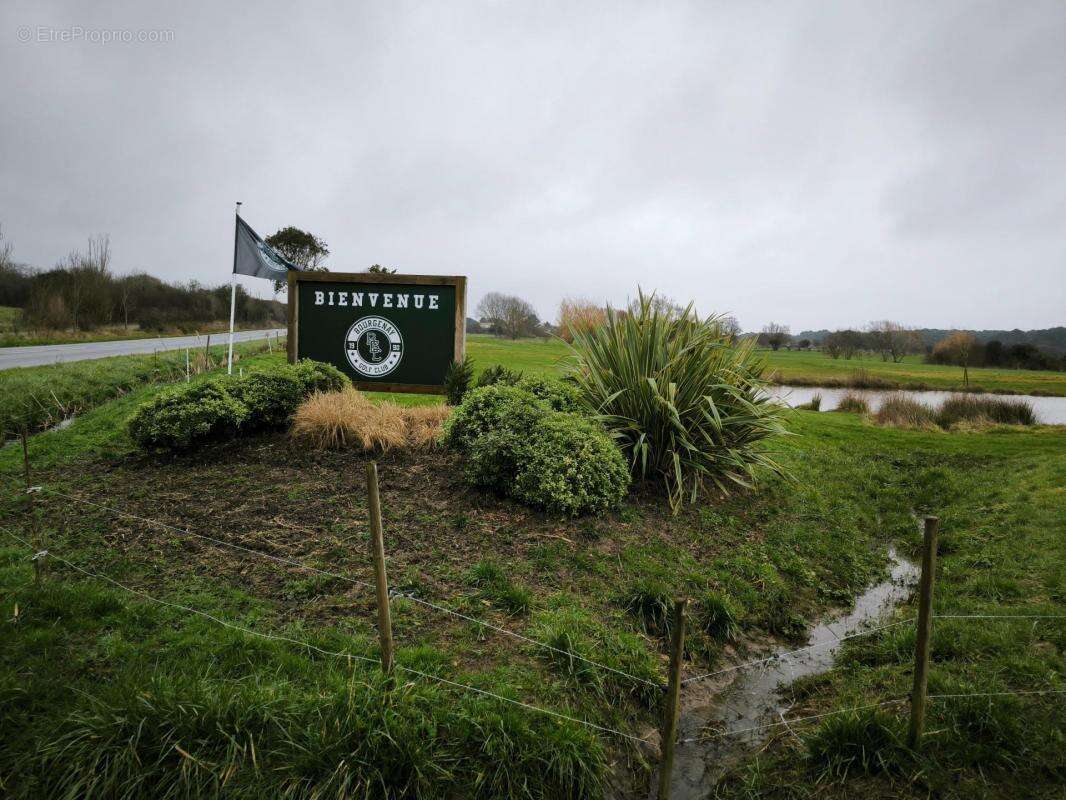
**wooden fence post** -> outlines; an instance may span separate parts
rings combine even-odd
[[[669,681],[663,716],[661,735],[661,760],[659,773],[658,800],[669,800],[673,766],[676,734],[679,716],[681,666],[684,644],[686,598],[675,602],[672,614],[672,630]]]
[[[27,498],[28,512],[30,517],[32,534],[32,543],[35,550],[33,560],[36,584],[40,585],[43,577],[44,563],[43,548],[41,540],[35,505],[35,497],[32,491],[30,467],[28,452],[28,437],[26,427],[24,423],[20,429],[20,436],[23,454],[25,491]]]
[[[394,668],[393,640],[391,622],[390,602],[384,553],[381,511],[376,461],[368,461],[366,467],[369,512],[370,518],[370,547],[374,565],[377,600],[377,610],[382,669],[388,677],[390,687]]]
[[[930,646],[932,630],[932,608],[935,578],[938,525],[938,519],[934,517],[924,517],[924,545],[920,583],[913,689],[912,690],[908,741],[911,748],[918,748],[924,728],[927,695]]]

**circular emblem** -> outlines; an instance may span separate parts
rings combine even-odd
[[[282,273],[288,273],[288,266],[282,261],[276,252],[262,241],[256,243],[262,257],[264,265],[269,269],[275,272]]]
[[[403,339],[398,328],[391,322],[381,317],[369,316],[357,320],[349,329],[346,335],[345,346],[346,355],[355,372],[367,377],[381,377],[390,373],[399,365],[403,357],[404,349]]]

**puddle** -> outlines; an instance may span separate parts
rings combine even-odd
[[[822,674],[832,668],[843,637],[875,626],[895,607],[905,601],[917,579],[919,567],[890,549],[891,574],[886,580],[871,587],[858,598],[851,612],[831,617],[814,628],[805,644],[777,648],[768,655],[776,658],[759,666],[732,671],[683,685],[678,736],[672,780],[671,800],[703,800],[727,768],[738,758],[761,744],[781,728],[750,731],[746,729],[781,721],[795,703],[788,686],[798,678]],[[813,645],[815,649],[783,657],[788,652]],[[683,741],[706,737],[694,742]]]

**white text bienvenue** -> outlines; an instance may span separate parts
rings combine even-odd
[[[316,291],[314,293],[314,306],[362,307],[377,308],[393,308],[404,309],[408,308],[434,310],[439,310],[439,294],[429,294],[393,293],[334,291]]]

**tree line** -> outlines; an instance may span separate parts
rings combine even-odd
[[[198,325],[229,320],[230,284],[209,288],[193,281],[182,284],[171,284],[145,273],[118,276],[111,271],[111,251],[109,238],[105,235],[90,238],[85,249],[75,250],[53,268],[43,270],[15,263],[11,245],[0,236],[0,305],[22,309],[20,325],[31,330],[55,330],[90,331],[106,326],[136,327],[145,330],[193,329]],[[238,285],[236,301],[236,320],[243,325],[264,325],[283,322],[286,318],[285,305],[276,301],[254,298]]]

